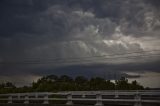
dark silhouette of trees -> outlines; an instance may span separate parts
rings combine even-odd
[[[120,90],[142,90],[145,88],[139,84],[138,83],[136,80],[131,82],[132,83],[129,83],[127,78],[123,77],[122,76],[120,80],[116,80],[115,87],[115,89]]]
[[[89,82],[91,90],[105,90],[107,86],[106,85],[106,80],[102,78],[97,77],[95,78],[91,78],[90,82]]]
[[[133,81],[132,82],[130,85],[130,89],[135,90],[140,89],[144,89],[144,87],[137,83],[139,82],[135,81],[137,80]],[[147,88],[146,87],[146,89],[147,89]]]
[[[15,91],[16,87],[15,85],[10,82],[8,82],[0,84],[0,93],[6,93],[11,92],[11,93]]]
[[[109,80],[105,80],[104,78],[96,77],[89,79],[88,79],[83,76],[78,76],[74,79],[66,75],[63,75],[59,77],[55,75],[51,75],[40,78],[36,81],[38,82],[34,82],[33,81],[32,86],[28,87],[28,86],[21,87],[17,87],[13,84],[9,82],[0,84],[0,93],[5,93],[20,92],[42,92],[46,91],[49,92],[66,91],[82,91],[99,90],[135,90],[141,90],[145,88],[136,82],[138,81],[133,81],[130,83],[129,83],[127,78],[123,77],[119,80],[116,80],[115,83],[114,83]]]
[[[116,83],[115,84],[116,88],[114,89],[121,90],[128,90],[129,88],[130,83],[129,85],[128,80],[129,79],[124,78],[126,77],[121,77],[121,79],[120,80],[116,80]]]
[[[81,91],[85,90],[89,90],[89,84],[88,79],[82,76],[77,76],[75,79],[74,84],[75,82],[75,90]]]
[[[119,80],[116,80],[115,83],[111,82],[110,80],[106,80],[103,78],[97,77],[89,79],[88,79],[83,76],[78,76],[74,79],[73,79],[70,77],[65,75],[58,77],[54,75],[49,75],[51,76],[44,77],[38,80],[37,82],[33,82],[32,86],[33,90],[38,91],[63,91],[76,90],[80,91],[85,90],[118,90],[141,90],[145,88],[136,82],[138,81],[134,81],[131,83],[128,82],[128,78],[127,80],[125,77],[123,77]]]

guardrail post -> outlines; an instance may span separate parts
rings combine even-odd
[[[82,94],[82,98],[85,98],[87,96],[84,94]]]
[[[43,104],[49,104],[48,97],[47,93],[44,97],[44,101]]]
[[[99,94],[96,94],[96,101],[97,101],[95,105],[96,106],[104,106],[102,102],[102,96],[99,92]]]
[[[18,98],[19,99],[20,99],[20,95],[19,92],[17,96]]]
[[[142,106],[141,103],[141,95],[137,92],[135,96],[135,101],[134,106]]]
[[[8,99],[8,104],[12,104],[12,96],[9,96]]]
[[[115,98],[119,98],[118,91],[115,91]]]
[[[38,94],[36,92],[35,97],[36,98],[38,98]]]
[[[25,95],[25,96],[24,100],[25,98],[24,104],[29,104],[29,99],[28,95]]]
[[[72,98],[72,94],[71,93],[67,95],[67,101],[66,105],[73,105]]]

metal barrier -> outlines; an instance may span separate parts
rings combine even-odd
[[[119,105],[127,104],[135,106],[141,106],[146,103],[147,104],[156,104],[159,106],[160,104],[160,91],[158,90],[152,91],[144,90],[142,91],[76,91],[60,92],[54,93],[50,92],[46,92],[40,93],[41,92],[29,93],[22,93],[4,94],[0,94],[0,103],[12,104],[17,103],[27,104],[31,104],[34,102],[45,104],[50,104],[52,100],[53,101],[65,101],[66,103],[66,105],[73,105],[76,101],[80,101],[81,103],[85,102],[89,102],[96,103],[93,105],[98,106],[103,106],[103,105],[108,103],[111,104],[121,104]],[[75,97],[76,96],[78,97]]]

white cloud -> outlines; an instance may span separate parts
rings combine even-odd
[[[78,16],[83,18],[84,17],[88,17],[93,18],[95,15],[91,12],[87,11],[89,12],[85,12],[81,10],[82,11],[73,11],[73,14],[79,15]]]

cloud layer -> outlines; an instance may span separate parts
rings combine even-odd
[[[74,67],[78,65],[86,65],[86,59],[83,57],[92,57],[89,61],[90,65],[101,64],[106,67],[117,67],[117,70],[122,71],[154,71],[159,72],[159,56],[151,55],[160,52],[158,51],[153,51],[160,49],[159,44],[160,46],[160,18],[159,7],[160,3],[159,0],[122,0],[124,1],[116,0],[68,0],[66,1],[54,0],[2,0],[0,2],[0,15],[1,13],[0,22],[0,71],[2,76],[14,74],[15,75],[20,75],[24,74],[32,75],[34,74],[38,76],[43,74],[56,73],[57,67],[64,69],[63,73],[67,72],[64,67]],[[153,52],[148,52],[131,54],[131,55],[136,57],[131,59],[127,58],[121,58],[121,55],[117,58],[115,54],[124,54],[136,52],[142,52],[145,51],[151,51]],[[133,64],[134,67],[141,67],[133,69],[133,67],[128,68],[127,64]],[[84,69],[75,72],[80,73],[86,69]],[[72,58],[79,58],[76,61]],[[56,59],[60,59],[58,64]],[[101,70],[100,66],[97,71]],[[34,64],[38,62],[42,64]],[[94,67],[90,67],[91,71]],[[55,70],[51,72],[47,70]],[[26,64],[27,63],[35,63],[33,64]],[[122,66],[124,69],[120,70]],[[95,57],[97,56],[103,56],[101,57]],[[146,55],[148,56],[141,56]]]

